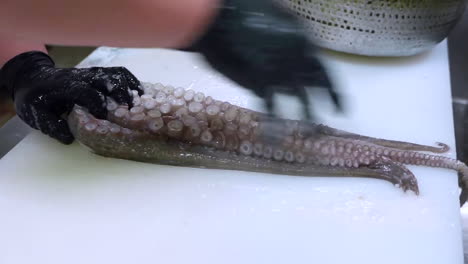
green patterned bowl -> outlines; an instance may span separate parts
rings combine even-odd
[[[379,0],[375,1],[369,0],[275,0],[285,6],[302,18],[311,36],[319,46],[339,51],[361,55],[376,56],[405,56],[414,55],[430,49],[445,39],[459,20],[465,9],[466,0]]]

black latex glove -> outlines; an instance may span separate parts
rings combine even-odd
[[[45,53],[33,51],[21,54],[7,62],[0,72],[0,89],[7,89],[13,100],[17,114],[28,125],[66,144],[72,143],[74,139],[65,120],[62,115],[69,113],[75,104],[85,107],[96,117],[105,119],[107,115],[107,95],[119,103],[132,106],[133,97],[130,90],[137,90],[141,95],[140,82],[124,67],[101,68],[97,67],[80,69],[76,68],[56,68],[52,59]]]
[[[324,68],[316,55],[317,48],[308,40],[307,35],[297,19],[297,18],[284,9],[275,5],[272,0],[224,0],[217,17],[208,31],[192,46],[184,50],[193,51],[201,53],[212,67],[241,86],[251,90],[258,96],[264,99],[267,110],[271,113],[273,112],[273,95],[278,92],[296,96],[301,100],[306,118],[310,119],[310,114],[307,88],[318,87],[327,89],[337,109],[341,110],[340,100]]]

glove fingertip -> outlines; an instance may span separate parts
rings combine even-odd
[[[117,104],[124,105],[128,105],[129,108],[133,107],[133,93],[131,89],[121,90],[123,89],[116,89],[111,93],[110,97],[115,100]]]
[[[144,92],[142,88],[142,84],[141,83],[135,75],[130,72],[127,68],[123,68],[122,70],[123,70],[126,81],[129,88],[129,90],[136,90],[140,96],[144,94]]]
[[[79,96],[76,99],[76,104],[86,108],[92,115],[99,119],[106,119],[108,111],[107,110],[107,100],[106,96],[102,93],[92,88],[86,88],[88,89],[83,89]]]
[[[73,143],[74,142],[74,138],[73,135],[69,134],[71,135],[63,135],[55,138],[58,140],[58,141],[65,145],[69,145]]]
[[[74,140],[74,137],[69,128],[67,122],[63,119],[59,118],[56,122],[53,122],[56,124],[49,124],[48,129],[41,131],[45,134],[56,140],[57,140],[63,144],[68,145],[72,144]]]
[[[133,89],[137,91],[139,96],[142,96],[144,94],[144,90],[142,88],[141,84],[137,87]]]
[[[102,108],[98,108],[94,107],[89,108],[88,110],[92,115],[98,119],[106,119],[107,117],[108,112],[106,107],[104,105]]]
[[[93,102],[89,102],[89,103],[82,104],[84,103],[78,104],[81,106],[87,109],[91,115],[92,114],[95,117],[99,119],[106,119],[107,117],[108,112],[107,109],[107,103],[103,102],[101,104]]]
[[[331,96],[333,102],[335,106],[336,111],[341,112],[343,112],[343,105],[340,98],[336,93],[332,93]]]

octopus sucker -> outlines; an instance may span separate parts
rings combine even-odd
[[[382,139],[378,138],[374,138],[352,133],[345,131],[336,129],[323,125],[318,125],[318,129],[320,133],[325,135],[336,136],[344,138],[362,140],[379,146],[393,148],[401,150],[426,151],[436,153],[445,153],[450,150],[449,146],[443,143],[439,142],[434,142],[438,147],[422,145],[413,143],[398,141]]]
[[[435,154],[448,151],[448,145],[439,142],[437,147],[370,137],[351,133],[311,122],[277,118],[215,99],[200,92],[156,84],[144,83],[143,87],[144,95],[133,94],[134,101],[141,102],[130,109],[125,105],[118,105],[111,101],[108,107],[108,120],[100,120],[90,114],[86,108],[76,105],[68,117],[68,124],[77,141],[95,153],[103,156],[152,163],[169,165],[258,172],[287,175],[310,176],[366,177],[387,181],[404,190],[420,194],[417,179],[405,165],[417,165],[455,170],[459,173],[459,181],[463,191],[459,201],[463,204],[468,196],[468,167],[462,162]]]

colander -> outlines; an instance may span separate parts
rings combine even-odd
[[[417,54],[432,48],[446,38],[465,10],[466,0],[350,0],[274,0],[298,15],[305,23],[306,28],[310,32],[310,36],[319,46],[338,51],[362,55],[375,56],[407,56]]]

